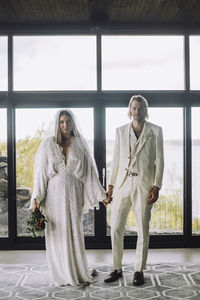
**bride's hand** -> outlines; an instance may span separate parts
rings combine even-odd
[[[105,207],[106,207],[108,203],[107,200],[104,200],[102,201]]]
[[[107,197],[106,201],[106,205],[112,202],[113,199],[112,194],[113,196],[113,186],[111,185],[108,186],[108,191],[106,193],[106,199]]]
[[[33,212],[36,212],[34,211],[38,208],[38,204],[36,199],[34,199],[32,209]]]

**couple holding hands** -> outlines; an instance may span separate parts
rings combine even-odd
[[[42,141],[36,155],[34,169],[34,187],[31,202],[31,207],[33,211],[38,207],[43,209],[46,218],[48,222],[45,234],[46,251],[48,263],[52,279],[56,285],[84,285],[94,281],[89,271],[86,256],[82,223],[83,212],[98,205],[100,200],[106,205],[112,201],[111,218],[111,234],[113,258],[113,270],[103,282],[109,283],[118,280],[122,275],[123,237],[125,226],[131,206],[135,214],[138,239],[137,237],[136,257],[133,280],[133,285],[140,285],[144,283],[143,271],[146,265],[149,241],[149,226],[152,205],[157,201],[162,183],[164,165],[162,128],[146,121],[148,117],[148,101],[140,95],[131,96],[128,108],[128,114],[132,122],[116,129],[115,145],[110,178],[108,184],[107,194],[99,182],[98,174],[95,162],[90,153],[88,146],[79,129],[73,113],[67,109],[58,111],[55,118],[53,135]]]

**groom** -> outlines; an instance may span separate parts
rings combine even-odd
[[[107,198],[108,203],[111,203],[113,194],[113,201],[111,215],[111,234],[113,258],[113,265],[114,269],[104,281],[108,283],[118,280],[122,275],[123,238],[125,226],[130,209],[132,207],[135,215],[138,239],[137,240],[135,270],[133,281],[133,285],[140,285],[144,283],[143,271],[146,265],[149,241],[149,225],[152,205],[157,201],[162,183],[164,165],[163,150],[163,140],[161,127],[155,125],[144,120],[148,117],[148,103],[146,99],[140,95],[136,95],[131,97],[128,108],[129,110],[128,114],[132,122],[116,129],[116,134],[114,152],[110,178],[108,187]]]

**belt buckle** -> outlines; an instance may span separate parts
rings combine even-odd
[[[131,172],[131,176],[134,177],[132,176],[137,176],[138,174],[134,172]]]
[[[137,176],[139,175],[135,172],[128,171],[127,174],[127,175],[131,177],[136,176]]]

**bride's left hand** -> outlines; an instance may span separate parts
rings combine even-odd
[[[105,200],[102,201],[105,207],[107,206],[108,202]]]
[[[36,199],[34,199],[33,206],[32,205],[32,210],[34,213],[37,208],[38,208],[38,204]]]

